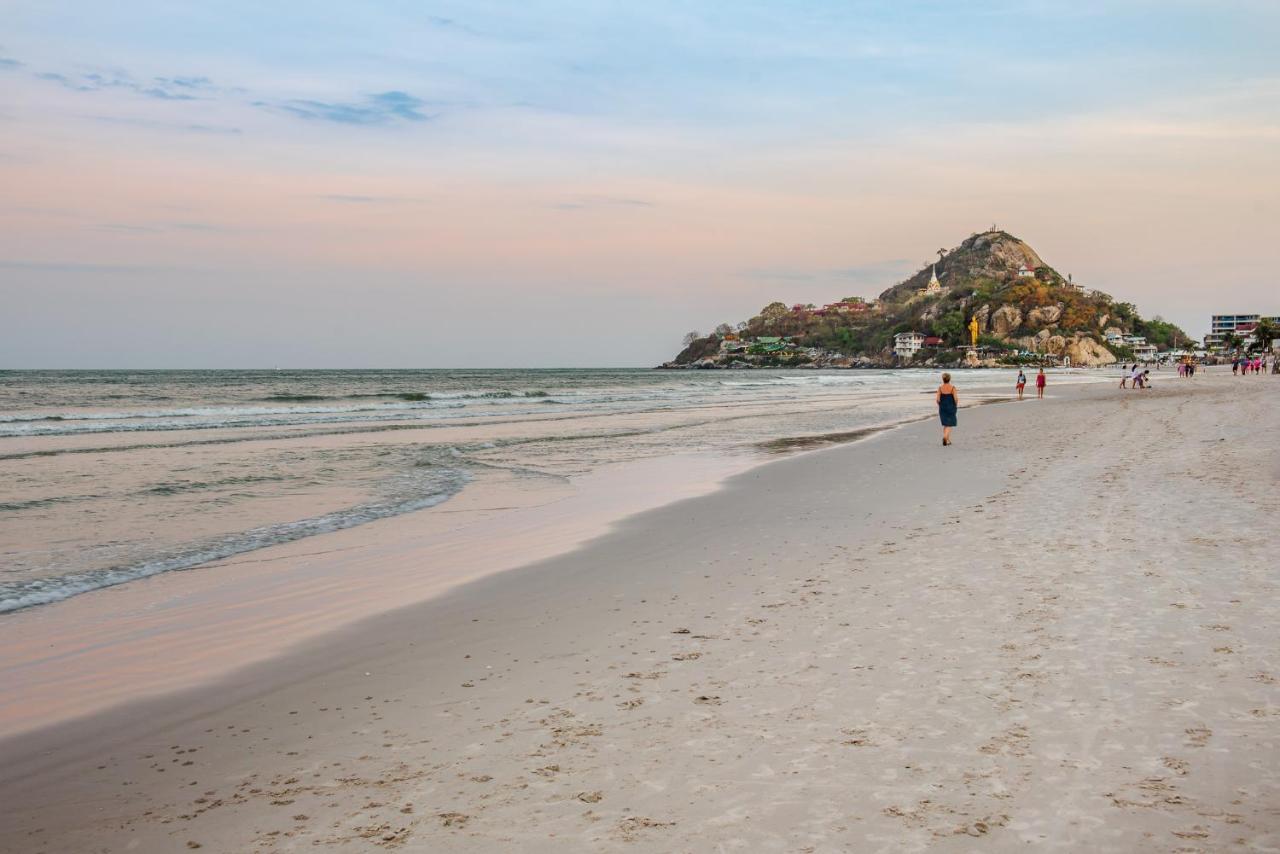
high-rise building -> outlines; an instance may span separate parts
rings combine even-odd
[[[1265,316],[1258,314],[1225,314],[1211,316],[1211,330],[1205,337],[1204,342],[1206,349],[1221,349],[1224,339],[1229,335],[1235,334],[1244,339],[1248,338],[1253,329],[1261,319],[1265,319],[1274,324],[1280,325],[1280,316]]]

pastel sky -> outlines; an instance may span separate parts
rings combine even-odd
[[[877,293],[971,233],[995,224],[1025,239],[1059,270],[1202,335],[1212,311],[1280,311],[1280,50],[1280,4],[1274,0],[898,0],[894,2],[677,2],[318,0],[309,3],[0,0],[0,367],[385,367],[651,365],[673,355],[684,332],[747,318],[770,300],[817,302]]]

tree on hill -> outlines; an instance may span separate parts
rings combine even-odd
[[[1162,349],[1172,349],[1186,344],[1191,341],[1190,337],[1179,327],[1175,324],[1165,321],[1158,315],[1149,320],[1136,319],[1133,325],[1134,334],[1144,336],[1148,342]]]
[[[1272,343],[1275,339],[1280,338],[1280,331],[1272,321],[1266,318],[1261,318],[1255,326],[1253,331],[1253,335],[1255,339],[1255,349],[1265,352],[1270,351]]]

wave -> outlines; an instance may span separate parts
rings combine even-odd
[[[204,406],[161,409],[119,410],[51,413],[0,413],[0,425],[16,425],[7,429],[0,427],[0,437],[42,434],[37,425],[44,423],[77,422],[122,422],[209,418],[283,417],[320,414],[354,414],[457,406],[468,400],[546,399],[551,393],[545,390],[515,391],[498,390],[494,391],[429,393],[421,392],[396,392],[360,393],[338,397],[318,394],[275,394],[256,399],[260,403],[333,403],[325,406]],[[370,400],[364,404],[340,404],[344,400]],[[373,404],[374,399],[387,401]],[[405,404],[426,404],[420,407]]]
[[[0,584],[0,614],[52,603],[84,593],[174,571],[183,571],[271,546],[292,542],[320,534],[351,528],[377,520],[428,508],[444,502],[462,490],[471,477],[465,470],[423,466],[395,482],[402,491],[400,495],[296,521],[260,527],[191,545],[164,556],[133,564]]]
[[[267,396],[259,399],[265,402],[315,402],[336,399],[330,396],[322,395],[296,394],[278,394]]]
[[[283,476],[275,475],[256,476],[252,475],[232,477],[211,481],[178,481],[154,485],[141,491],[138,495],[174,495],[220,488],[228,486],[235,486],[283,481],[289,479]]]

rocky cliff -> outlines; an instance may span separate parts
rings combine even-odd
[[[895,333],[913,331],[928,336],[929,342],[914,361],[965,362],[958,350],[970,344],[968,324],[976,319],[985,353],[1010,360],[1017,353],[1069,358],[1075,365],[1103,365],[1117,360],[1103,340],[1105,331],[1146,335],[1156,345],[1162,337],[1189,340],[1181,330],[1161,321],[1143,321],[1133,306],[1100,291],[1077,286],[1051,266],[1028,244],[1003,230],[991,230],[971,235],[953,249],[942,251],[937,263],[927,264],[906,279],[884,290],[877,301],[867,304],[841,303],[827,306],[771,304],[754,317],[733,327],[745,342],[767,336],[787,336],[793,354],[767,354],[766,364],[834,364],[841,358],[856,364],[900,364],[892,349]],[[736,354],[721,349],[721,333],[694,340],[675,360],[676,365],[750,363],[750,350]]]

